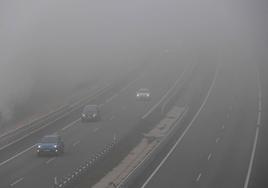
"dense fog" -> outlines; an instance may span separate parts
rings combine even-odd
[[[125,0],[91,0],[87,1],[79,0],[32,0],[20,1],[0,0],[0,7],[0,111],[9,119],[12,115],[16,105],[25,105],[41,94],[41,98],[52,97],[56,92],[58,96],[69,95],[72,88],[79,84],[93,80],[104,79],[109,79],[121,73],[146,62],[153,63],[153,57],[165,50],[170,48],[172,52],[191,56],[200,53],[216,53],[220,51],[241,51],[254,52],[255,57],[260,48],[264,52],[267,48],[268,36],[266,20],[268,10],[266,1],[234,0],[225,1],[205,0],[137,0],[133,1]],[[177,63],[182,63],[186,57],[181,56]],[[166,66],[165,62],[161,63]]]

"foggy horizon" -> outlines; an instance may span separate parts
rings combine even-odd
[[[134,67],[147,61],[150,62],[155,54],[159,54],[167,49],[179,54],[187,54],[191,51],[208,50],[216,48],[224,53],[224,49],[249,50],[257,51],[263,47],[267,48],[267,24],[264,24],[266,16],[265,1],[254,2],[241,0],[235,1],[215,1],[209,0],[199,1],[171,0],[167,1],[153,0],[125,1],[121,0],[111,1],[25,1],[12,1],[2,0],[0,8],[0,36],[1,42],[0,46],[1,52],[0,60],[1,64],[0,83],[0,110],[8,113],[17,101],[27,100],[30,95],[38,89],[54,92],[71,88],[80,83],[95,78],[100,75],[108,79],[112,76],[124,71],[130,66]],[[179,63],[183,63],[183,58],[190,58],[185,55]]]

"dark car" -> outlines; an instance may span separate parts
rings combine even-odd
[[[101,119],[99,107],[98,105],[88,105],[84,107],[81,117],[82,122],[93,121],[99,121]]]
[[[37,155],[48,154],[52,154],[57,155],[64,152],[64,144],[60,136],[58,135],[45,135],[37,145]]]

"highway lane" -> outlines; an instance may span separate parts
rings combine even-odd
[[[146,181],[140,182],[140,187],[146,188],[167,187],[173,188],[178,187],[230,188],[246,187],[247,175],[250,174],[250,163],[252,156],[254,156],[253,148],[258,118],[258,94],[259,96],[257,68],[255,63],[239,62],[222,63],[215,81],[215,83],[207,100],[197,117],[190,126],[185,135],[181,136],[173,150],[150,176],[148,175]]]
[[[114,134],[120,137],[122,137],[128,133],[136,124],[142,115],[143,115],[156,103],[172,84],[183,70],[183,66],[176,65],[174,69],[170,70],[157,66],[145,72],[145,76],[141,77],[135,81],[132,85],[113,96],[99,101],[102,106],[103,119],[101,122],[88,124],[82,124],[78,119],[80,114],[76,114],[64,121],[57,122],[61,124],[55,127],[51,126],[43,132],[43,131],[28,140],[22,147],[17,149],[18,152],[26,149],[35,144],[39,136],[46,133],[52,133],[56,131],[62,136],[67,146],[66,153],[62,156],[54,158],[38,158],[35,156],[34,149],[31,148],[17,157],[0,166],[0,178],[1,180],[0,187],[48,187],[52,185],[54,176],[61,177],[65,175],[100,150],[113,139]],[[147,103],[142,103],[135,100],[135,91],[141,87],[147,87],[151,89],[153,96],[151,101]],[[76,122],[71,123],[76,120]]]

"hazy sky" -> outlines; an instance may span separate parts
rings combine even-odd
[[[167,48],[173,48],[179,51],[209,45],[242,45],[267,46],[268,29],[267,22],[268,8],[266,0],[218,0],[97,0],[23,0],[0,0],[0,95],[0,110],[7,109],[12,102],[27,98],[36,87],[40,88],[44,85],[46,90],[53,92],[53,88],[71,87],[80,82],[91,78],[97,75],[112,75],[119,71],[124,71],[127,67],[136,65],[150,59],[151,55]]]

